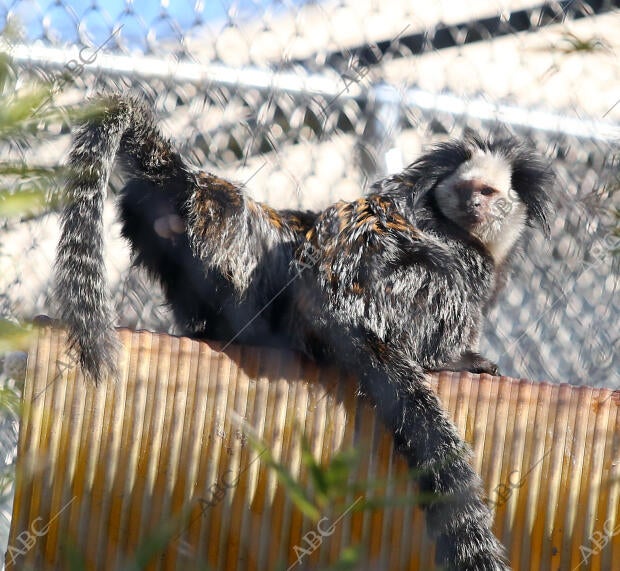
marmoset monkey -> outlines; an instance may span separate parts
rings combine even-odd
[[[496,373],[496,366],[476,353],[483,318],[528,224],[547,228],[548,188],[552,180],[548,164],[516,140],[483,140],[474,136],[437,145],[398,174],[376,183],[365,198],[337,203],[320,212],[277,210],[249,198],[242,186],[190,166],[160,133],[150,109],[140,100],[120,96],[104,98],[103,111],[80,128],[71,153],[67,197],[56,264],[56,296],[71,343],[79,353],[84,374],[100,383],[115,366],[115,337],[103,256],[102,210],[110,173],[117,158],[129,178],[119,197],[123,236],[130,241],[136,263],[161,283],[177,322],[188,336],[251,344],[283,346],[296,349],[319,361],[338,364],[358,377],[361,391],[374,402],[377,412],[394,436],[396,447],[415,471],[424,500],[428,528],[437,542],[436,563],[448,570],[508,570],[500,544],[491,531],[491,515],[481,496],[480,480],[468,463],[470,452],[423,378],[428,371],[446,369]]]

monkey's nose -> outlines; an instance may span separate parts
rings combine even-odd
[[[480,208],[482,203],[480,198],[475,196],[472,196],[465,201],[465,207],[467,211],[476,211]]]
[[[466,215],[467,222],[471,224],[479,223],[482,220],[483,216],[481,205],[481,201],[477,200],[468,200],[465,204],[464,210]]]

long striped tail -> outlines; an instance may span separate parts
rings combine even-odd
[[[104,261],[103,210],[110,174],[117,157],[122,159],[123,165],[131,176],[164,185],[184,177],[185,170],[181,158],[156,128],[153,115],[145,103],[137,99],[117,96],[101,99],[101,107],[97,104],[93,115],[81,125],[75,137],[70,157],[64,209],[61,219],[62,227],[55,265],[55,281],[54,296],[59,308],[59,318],[68,330],[70,347],[76,351],[85,375],[97,383],[107,375],[116,373],[117,351],[113,327],[114,319]]]

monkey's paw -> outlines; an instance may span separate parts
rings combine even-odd
[[[472,353],[471,362],[466,370],[472,373],[479,374],[486,373],[492,376],[499,376],[499,368],[497,364],[476,353]]]
[[[465,351],[458,360],[450,364],[446,367],[448,370],[459,371],[467,371],[476,374],[486,373],[492,376],[499,376],[499,369],[497,364],[472,351]]]

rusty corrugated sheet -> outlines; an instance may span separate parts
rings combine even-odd
[[[97,388],[83,383],[65,353],[63,333],[43,331],[30,352],[19,446],[18,477],[7,563],[8,568],[67,569],[69,557],[83,556],[87,569],[115,569],[135,558],[137,547],[158,533],[168,536],[162,522],[177,522],[163,551],[150,559],[149,569],[271,570],[295,565],[299,556],[314,569],[337,561],[344,547],[361,545],[369,569],[432,570],[432,545],[425,533],[422,514],[417,508],[385,502],[380,498],[415,494],[403,460],[393,454],[391,439],[377,422],[370,406],[356,398],[354,384],[332,369],[321,370],[292,354],[274,350],[230,346],[223,354],[214,345],[152,333],[120,331],[123,347],[121,380]],[[459,374],[441,374],[431,382],[475,452],[474,465],[482,476],[496,513],[495,530],[507,548],[514,570],[612,570],[620,568],[620,397],[616,391]],[[359,482],[384,482],[364,493],[366,500],[379,500],[379,508],[349,511],[310,549],[308,541],[318,524],[302,515],[277,477],[244,437],[237,417],[243,417],[301,484],[309,487],[309,474],[302,460],[302,433],[317,460],[327,463],[334,453],[354,446],[364,452],[352,478]],[[339,506],[325,507],[326,522],[334,522],[358,497],[352,492]]]

